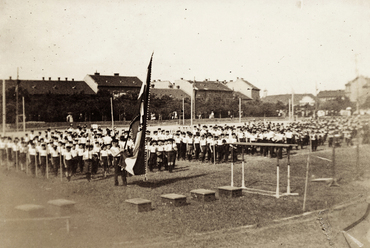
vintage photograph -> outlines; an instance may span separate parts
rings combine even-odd
[[[351,248],[370,247],[370,28],[370,1],[364,0],[234,0],[175,1],[171,0],[62,0],[0,0],[0,113],[0,247],[9,248],[77,247],[149,248],[182,247],[264,247],[346,247]]]

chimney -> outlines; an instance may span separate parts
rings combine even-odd
[[[12,80],[12,77],[10,75],[9,80]]]
[[[51,77],[49,77],[49,81],[51,81]]]
[[[100,74],[101,73],[95,72],[94,75],[99,76]]]
[[[43,76],[42,78],[43,82],[45,79]]]
[[[65,81],[68,81],[68,78],[66,76]]]
[[[113,75],[118,77],[119,75],[119,73],[113,73],[115,74]]]
[[[60,77],[58,77],[58,81],[60,81]]]

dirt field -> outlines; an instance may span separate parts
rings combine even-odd
[[[52,177],[50,179],[34,178],[21,172],[16,172],[14,168],[7,170],[5,166],[1,166],[0,179],[0,233],[1,247],[347,247],[340,230],[361,217],[364,213],[367,205],[363,202],[340,210],[318,213],[290,221],[274,222],[274,220],[304,213],[302,209],[307,150],[293,151],[291,162],[292,191],[300,194],[298,196],[276,198],[245,193],[242,197],[231,199],[221,199],[203,204],[191,199],[190,190],[200,188],[212,189],[216,190],[218,186],[230,185],[230,163],[213,165],[194,162],[179,161],[174,173],[156,172],[148,174],[148,181],[144,182],[142,177],[128,177],[128,187],[113,187],[113,177],[105,179],[98,174],[90,184],[83,175],[77,175],[69,182]],[[365,180],[357,181],[355,162],[356,149],[350,146],[336,149],[336,173],[341,187],[329,187],[324,183],[309,183],[306,212],[329,208],[336,205],[365,197],[368,193],[370,175],[368,166],[370,146],[364,144],[360,151],[360,168],[364,173]],[[71,213],[70,232],[66,231],[66,220],[5,222],[3,220],[29,218],[17,210],[14,206],[31,203],[46,206],[45,216],[57,216],[55,209],[48,205],[47,201],[61,198],[76,201],[75,212]],[[246,156],[246,185],[255,188],[274,190],[276,179],[276,159],[265,158],[257,156]],[[331,177],[330,163],[317,157],[331,158],[331,150],[321,146],[311,159],[310,177]],[[168,193],[186,194],[188,205],[176,208],[162,205],[160,195]],[[137,213],[130,210],[124,200],[138,197],[151,200],[153,209],[149,212]],[[280,160],[281,177],[280,188],[281,192],[286,191],[286,157]],[[237,186],[241,186],[241,162],[235,163],[234,181]],[[247,229],[247,225],[257,225],[257,228]]]

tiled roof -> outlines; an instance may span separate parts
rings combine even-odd
[[[233,91],[221,82],[219,81],[195,81],[195,86],[196,90],[213,91],[229,91],[227,92]],[[191,82],[193,81],[188,81]]]
[[[344,90],[329,90],[327,91],[320,91],[317,96],[319,97],[317,98],[328,98],[343,97],[344,95]]]
[[[249,97],[242,93],[238,91],[234,91],[234,93],[233,93],[236,98],[241,98],[243,100],[251,100],[253,99]]]
[[[114,76],[100,75],[96,73],[93,75],[89,75],[98,85],[99,88],[100,86],[107,87],[125,87],[136,88],[140,88],[142,84],[142,82],[139,78],[132,76],[133,77],[127,76],[120,76],[116,75]]]
[[[276,103],[279,101],[285,104],[287,104],[289,103],[289,99],[292,99],[292,94],[283,94],[281,95],[273,95],[267,96],[260,99],[264,102]],[[315,99],[315,96],[312,94],[294,94],[294,104],[297,105],[301,101],[303,97],[308,96],[312,98],[313,99]]]
[[[246,80],[242,78],[240,78],[240,79],[249,85],[252,89],[257,90],[261,90]]]
[[[71,95],[80,93],[89,94],[96,94],[84,81],[74,81],[68,80],[70,81],[44,80],[20,80],[19,87],[27,90],[29,94],[34,95],[39,95],[51,93],[51,94],[66,95]],[[8,89],[16,86],[16,80],[4,80],[6,81],[5,85],[7,90]],[[0,81],[0,84],[2,88],[2,81]]]
[[[189,98],[190,98],[190,95],[189,95],[182,90],[181,89],[173,88],[169,88],[165,89],[161,88],[151,88],[150,90],[150,94],[153,95],[155,95],[157,97],[161,97],[165,95],[169,96],[176,99]]]

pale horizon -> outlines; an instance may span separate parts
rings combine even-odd
[[[88,74],[98,72],[102,75],[112,75],[118,73],[123,76],[136,76],[145,82],[147,66],[151,55],[154,50],[152,80],[167,80],[173,82],[181,78],[192,80],[234,80],[238,77],[243,78],[262,90],[261,97],[266,88],[269,95],[297,93],[315,93],[316,83],[318,90],[343,90],[346,83],[360,75],[370,77],[370,3],[366,1],[335,0],[322,2],[317,0],[305,1],[300,5],[297,0],[279,1],[266,0],[234,1],[148,1],[141,0],[117,1],[57,1],[53,0],[42,2],[33,0],[26,2],[18,0],[0,2],[1,42],[0,58],[4,61],[0,71],[1,79],[16,78],[18,66],[20,79],[40,80],[44,77],[81,80]]]

